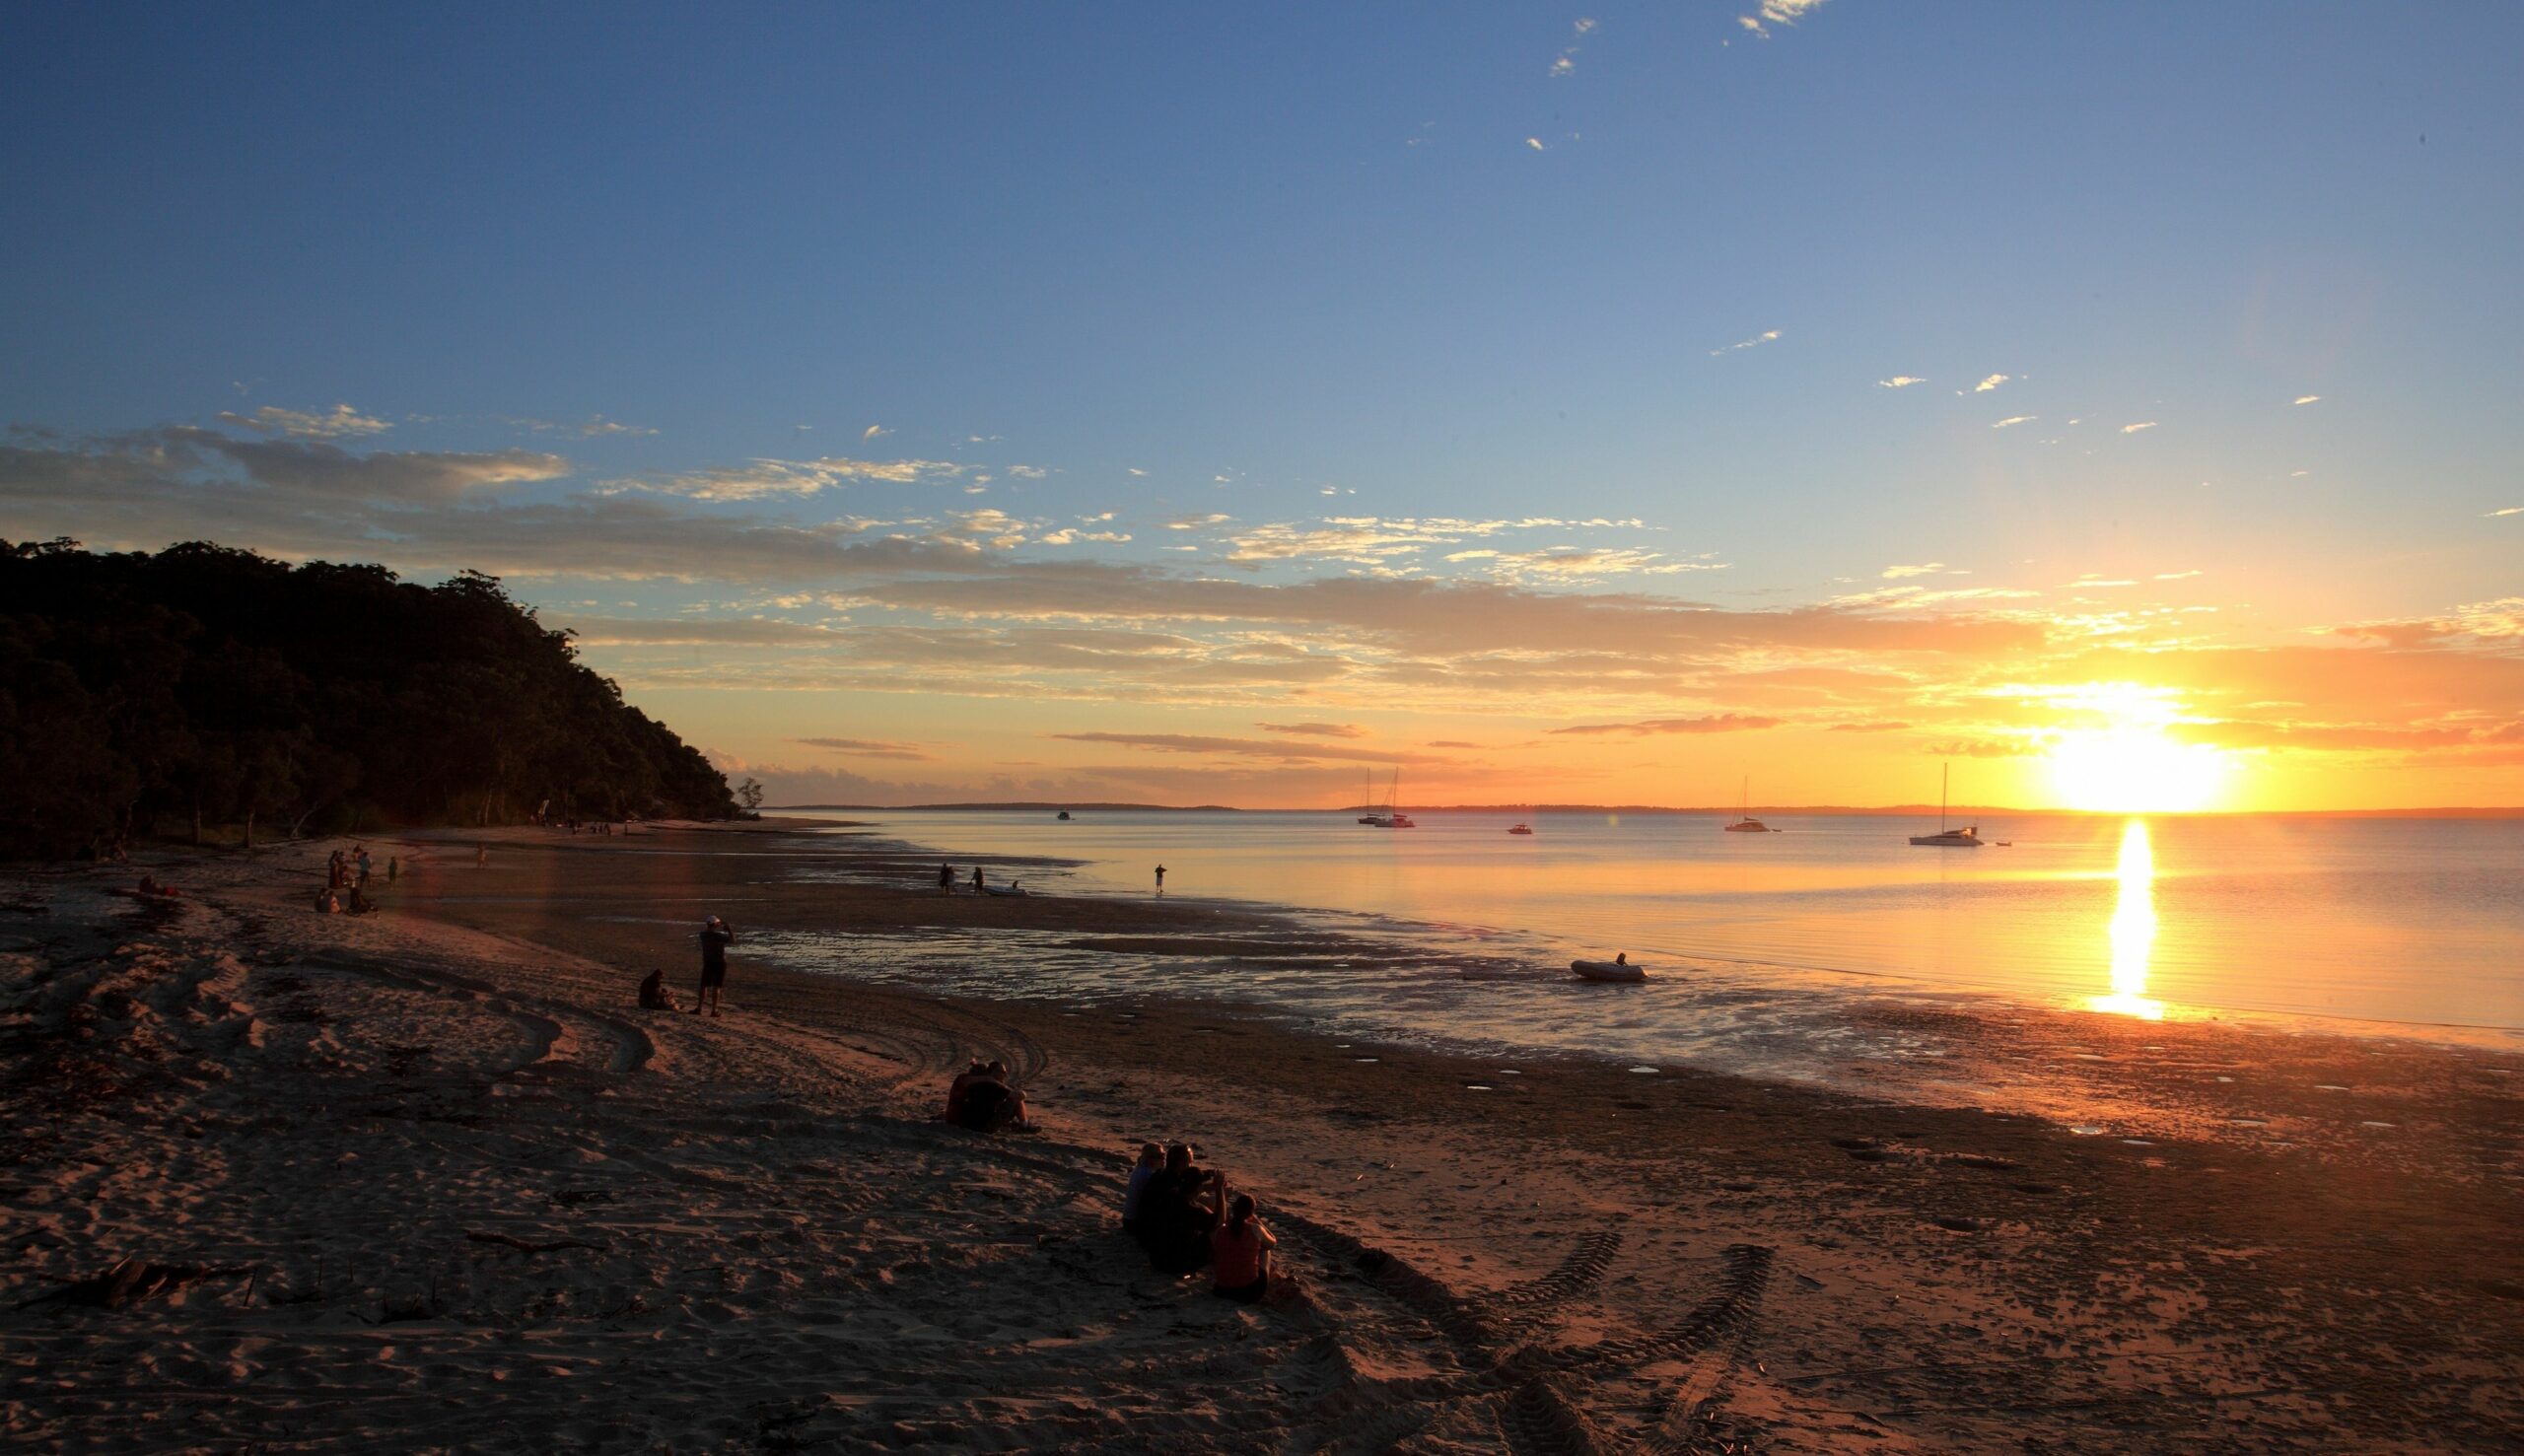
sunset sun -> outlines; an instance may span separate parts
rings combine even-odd
[[[2111,684],[2080,691],[2060,705],[2100,721],[2099,726],[2065,728],[2057,735],[2046,757],[2051,786],[2063,806],[2093,812],[2183,812],[2211,808],[2219,802],[2231,770],[2227,753],[2212,746],[2178,741],[2169,731],[2176,713],[2164,695],[2131,684]]]

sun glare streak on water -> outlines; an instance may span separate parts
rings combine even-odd
[[[2153,895],[2154,867],[2151,842],[2145,821],[2134,817],[2125,824],[2116,870],[2118,886],[2115,908],[2106,930],[2110,952],[2110,993],[2089,1000],[2092,1008],[2149,1019],[2161,1019],[2165,1013],[2165,1003],[2146,997],[2150,959],[2158,927]]]

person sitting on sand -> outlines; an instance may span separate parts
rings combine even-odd
[[[376,905],[365,894],[364,882],[356,882],[352,885],[347,906],[348,912],[357,915],[367,914],[376,909]]]
[[[967,1096],[972,1086],[987,1075],[987,1066],[981,1059],[972,1059],[964,1071],[958,1074],[949,1083],[942,1116],[944,1121],[961,1122]]]
[[[1155,1267],[1165,1274],[1180,1276],[1194,1273],[1212,1258],[1211,1237],[1218,1225],[1227,1193],[1223,1173],[1195,1166],[1190,1146],[1178,1143],[1167,1148],[1165,1167],[1150,1178],[1141,1198],[1139,1236]]]
[[[1124,1232],[1137,1236],[1141,1209],[1146,1188],[1151,1180],[1163,1166],[1163,1148],[1152,1142],[1141,1144],[1139,1156],[1129,1175],[1122,1206],[1121,1220]]]
[[[989,1133],[1014,1128],[1021,1130],[1028,1127],[1023,1094],[1010,1085],[1005,1065],[994,1060],[978,1075],[969,1075],[960,1101],[949,1119],[970,1131]]]
[[[1241,1194],[1234,1197],[1227,1219],[1212,1235],[1214,1293],[1245,1303],[1258,1302],[1267,1291],[1270,1278],[1270,1249],[1276,1246],[1276,1238],[1258,1216],[1256,1203],[1251,1195]]]
[[[664,984],[665,971],[661,968],[652,970],[638,986],[638,1005],[641,1009],[672,1011],[677,1009],[674,1000]]]
[[[341,908],[335,890],[328,885],[318,890],[315,898],[314,907],[319,914],[338,914]]]
[[[726,952],[735,937],[732,927],[721,917],[712,915],[699,935],[702,962],[694,1014],[700,1014],[705,1001],[709,1004],[709,1014],[716,1018],[721,1014],[720,1004],[727,973]]]

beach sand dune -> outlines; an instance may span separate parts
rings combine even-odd
[[[1092,1014],[859,989],[739,961],[725,1020],[633,1010],[630,985],[672,938],[623,910],[749,881],[754,921],[898,923],[946,903],[885,890],[786,894],[698,835],[630,856],[502,840],[489,871],[452,845],[401,845],[414,875],[378,916],[314,916],[302,892],[326,846],[163,866],[188,892],[170,906],[109,895],[104,870],[20,875],[0,897],[0,1060],[7,1261],[0,1268],[1,1436],[20,1449],[1047,1450],[1482,1452],[1835,1450],[2500,1449],[2517,1427],[2516,1117],[2493,1066],[2411,1074],[2410,1106],[2471,1117],[2456,1158],[2314,1164],[2220,1144],[2079,1139],[2034,1117],[1897,1105],[1734,1078],[1346,1047],[1193,1005]],[[1294,1280],[1257,1308],[1153,1273],[1113,1223],[1129,1144],[1187,1136],[1261,1197]],[[1045,1133],[986,1140],[933,1121],[943,1080],[970,1055],[1005,1059],[1035,1099]],[[1072,904],[1037,912],[1129,943],[1254,933],[1234,917]]]

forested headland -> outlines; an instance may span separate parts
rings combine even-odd
[[[288,564],[218,544],[186,543],[155,553],[100,553],[62,541],[0,544],[0,856],[58,856],[101,851],[133,836],[200,836],[204,826],[232,826],[245,841],[342,828],[517,821],[548,800],[554,815],[730,817],[737,811],[723,775],[669,729],[624,702],[615,684],[579,663],[569,634],[545,628],[492,578],[468,572],[435,587],[405,583],[381,565]]]

